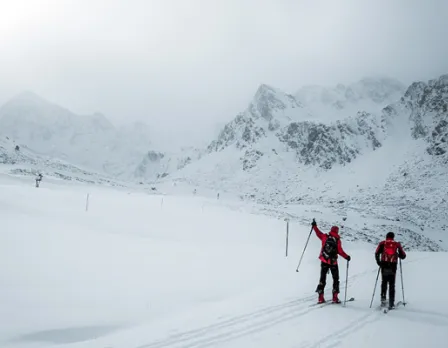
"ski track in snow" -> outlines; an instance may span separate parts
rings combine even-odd
[[[298,346],[298,348],[306,348],[329,347],[327,348],[339,346],[341,342],[340,340],[350,334],[355,332],[369,324],[378,320],[380,313],[370,312],[361,317],[349,322],[348,324],[341,329],[339,329],[337,334],[333,331],[327,335],[323,338],[315,342],[308,344]]]
[[[136,347],[138,348],[186,347],[207,347],[233,340],[259,332],[285,322],[299,318],[323,307],[304,307],[299,305],[316,298],[314,295],[307,298],[298,300],[282,305],[276,306],[270,309],[264,310],[226,321],[221,323],[174,335],[164,340],[154,342],[149,344]],[[222,329],[225,332],[219,333]]]
[[[238,316],[210,325],[187,331],[174,334],[147,344],[137,346],[134,348],[174,348],[178,347],[189,348],[197,348],[212,347],[270,329],[281,324],[302,318],[331,304],[317,305],[316,300],[316,294],[286,302],[282,304],[270,306],[259,310]],[[319,340],[311,342],[303,342],[294,348],[317,348],[324,347],[329,348],[338,347],[343,343],[343,339],[349,335],[357,332],[368,325],[382,319],[385,315],[379,306],[375,306],[366,309],[367,313],[332,331]],[[416,322],[448,327],[448,315],[441,313],[411,309],[401,306],[400,308],[387,315]],[[349,276],[349,283],[372,273],[377,273],[377,268]],[[362,311],[359,307],[350,307],[349,301],[346,310]],[[404,307],[405,312],[419,314],[419,316],[411,317],[402,312]],[[345,281],[340,280],[341,290],[345,285]],[[344,306],[342,297],[342,302],[340,306]],[[417,259],[410,262],[418,262]],[[346,287],[350,290],[350,284]]]
[[[316,295],[314,294],[309,296],[277,305],[270,306],[263,309],[246,314],[234,317],[215,324],[192,330],[172,335],[164,339],[135,347],[136,348],[163,348],[172,347],[197,348],[213,346],[247,336],[251,334],[261,332],[274,326],[303,317],[309,313],[323,308],[327,304],[314,306],[310,306],[310,301],[315,305]],[[369,270],[349,277],[349,282],[376,271]],[[345,284],[345,280],[341,281],[341,289]],[[355,323],[361,323],[365,321],[356,320]],[[369,313],[366,317],[370,317],[373,313]],[[348,290],[351,287],[347,286]]]

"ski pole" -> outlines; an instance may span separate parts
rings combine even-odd
[[[306,243],[303,251],[298,265],[296,271],[297,273],[299,270],[299,268],[301,263],[306,249],[313,230],[313,226],[312,226]]]
[[[378,273],[377,275],[374,289],[371,302],[370,307],[371,308],[372,306],[375,293],[376,289],[379,276],[381,267],[378,268]]]
[[[404,289],[403,278],[402,265],[402,261],[400,258],[400,269],[401,279],[402,291],[403,303],[404,307],[406,304],[404,294]]]
[[[346,277],[345,288],[345,295],[344,302],[344,306],[346,305],[347,293],[348,278],[349,262],[347,259]]]

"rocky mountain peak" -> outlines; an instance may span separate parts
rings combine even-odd
[[[264,84],[262,84],[256,92],[252,102],[249,106],[250,113],[256,118],[260,117],[269,122],[273,120],[275,116],[275,112],[287,109],[301,108],[302,106],[292,95],[285,93],[280,90]]]

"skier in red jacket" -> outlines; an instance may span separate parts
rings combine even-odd
[[[339,254],[349,262],[352,258],[344,252],[340,237],[338,233],[340,229],[336,226],[333,226],[328,234],[322,233],[318,228],[314,219],[313,218],[312,226],[317,236],[322,242],[322,246],[319,258],[321,261],[321,270],[320,279],[316,291],[319,295],[318,299],[318,303],[322,303],[325,302],[324,295],[324,291],[326,284],[326,279],[328,271],[331,271],[333,282],[333,303],[341,303],[338,298],[339,290],[339,269],[337,260]]]
[[[378,265],[381,269],[382,276],[381,293],[381,306],[383,307],[387,305],[386,295],[389,284],[389,309],[395,308],[395,283],[398,258],[402,259],[406,259],[406,254],[400,243],[394,240],[395,236],[393,232],[388,232],[386,236],[386,240],[380,242],[375,252],[375,258]]]

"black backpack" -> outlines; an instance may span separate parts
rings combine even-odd
[[[328,236],[322,250],[322,256],[327,260],[335,260],[338,254],[337,240],[334,236],[329,235]]]

